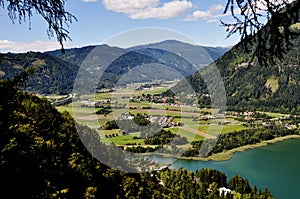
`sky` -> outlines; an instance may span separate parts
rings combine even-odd
[[[195,44],[207,46],[221,46],[225,47],[235,45],[239,40],[239,36],[235,35],[226,39],[227,35],[225,28],[221,25],[220,20],[231,23],[232,19],[229,14],[223,15],[227,0],[122,0],[68,0],[66,3],[66,9],[70,12],[75,15],[78,20],[73,22],[68,29],[70,38],[73,40],[65,42],[66,48],[80,47],[90,45],[96,45],[106,43],[110,45],[117,46],[125,48],[137,44],[156,42],[160,40],[187,38]],[[8,16],[6,9],[0,8],[0,27],[2,27],[0,33],[0,52],[10,52],[43,51],[59,49],[61,45],[53,38],[49,38],[47,34],[47,25],[39,15],[35,15],[31,18],[30,23],[27,21],[20,23],[17,21],[13,23]],[[175,34],[180,37],[173,37]]]

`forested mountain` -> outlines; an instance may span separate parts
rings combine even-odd
[[[282,60],[275,60],[275,63],[270,63],[267,65],[260,65],[259,62],[256,58],[252,59],[251,52],[246,52],[243,47],[243,41],[234,47],[213,63],[217,66],[223,78],[227,96],[227,107],[232,110],[257,110],[299,113],[300,111],[300,93],[298,92],[300,88],[300,62],[299,58],[300,52],[300,38],[292,38],[293,47],[287,51]],[[200,93],[208,93],[206,86],[201,76],[201,72],[198,72],[187,78],[195,90]],[[299,31],[299,25],[297,23],[291,27],[292,31]]]
[[[0,91],[1,95],[0,102],[0,152],[1,198],[46,198],[173,198],[225,198],[219,194],[219,188],[224,186],[248,198],[272,198],[270,193],[267,189],[263,191],[259,190],[254,186],[250,187],[248,181],[239,176],[235,176],[228,180],[224,173],[213,169],[202,169],[196,172],[188,172],[184,169],[147,172],[148,173],[125,173],[108,167],[95,159],[85,148],[79,138],[78,132],[82,136],[81,139],[89,139],[97,152],[96,156],[104,156],[113,164],[122,165],[123,169],[131,170],[133,168],[113,148],[100,143],[100,139],[97,132],[86,127],[75,124],[74,120],[67,112],[59,113],[46,99],[42,99],[18,89],[12,81],[0,80]],[[233,198],[233,194],[227,194],[227,198]]]
[[[99,87],[106,87],[111,84],[112,86],[118,82],[118,85],[125,85],[129,83],[143,82],[147,82],[155,80],[167,80],[182,79],[196,72],[196,68],[189,62],[180,56],[174,53],[164,50],[158,49],[146,48],[125,53],[112,62],[105,70],[100,80],[99,84],[102,85]]]
[[[45,52],[47,54],[52,55],[64,60],[65,61],[70,62],[84,68],[85,69],[92,73],[94,73],[99,74],[98,70],[104,68],[109,65],[116,59],[120,56],[127,52],[126,49],[119,48],[117,47],[113,47],[106,45],[99,45],[95,46],[88,46],[80,48],[76,48],[66,49],[64,54],[60,51],[62,50],[57,50],[53,51]]]
[[[95,78],[103,75],[99,83],[99,87],[105,87],[114,85],[119,80],[123,83],[139,82],[150,81],[154,79],[163,80],[181,79],[197,71],[201,67],[210,63],[225,53],[230,48],[212,47],[205,47],[193,45],[173,40],[166,40],[166,41],[133,47],[126,49],[105,45],[91,46],[79,48],[66,49],[64,54],[59,50],[47,52],[45,53],[56,56],[66,61],[74,63],[79,65],[83,68],[91,73]],[[142,65],[133,72],[129,72],[132,68]],[[126,73],[126,76],[121,80],[120,77]]]
[[[59,58],[64,60],[65,61],[73,63],[78,65],[82,65],[81,64],[85,58],[96,46],[84,46],[86,47],[78,48],[65,49],[65,52],[62,52],[60,49],[52,51],[44,52],[47,54],[58,57]]]
[[[117,82],[124,84],[135,82],[142,82],[156,80],[168,80],[181,79],[195,72],[203,65],[209,64],[212,60],[209,54],[214,58],[218,57],[226,51],[226,48],[200,47],[176,41],[166,41],[159,43],[151,44],[134,48],[124,49],[107,45],[89,46],[78,48],[66,49],[64,54],[59,50],[52,51],[44,53],[34,52],[16,54],[10,53],[0,55],[5,58],[0,60],[0,79],[10,78],[21,72],[28,67],[36,67],[37,71],[35,75],[31,77],[27,85],[26,90],[37,93],[50,94],[63,94],[72,92],[74,81],[80,68],[79,81],[84,90],[91,91],[96,88],[89,88],[89,85],[98,85],[98,87],[111,87]],[[130,70],[138,66],[142,66],[133,71]]]
[[[141,54],[150,56],[158,60],[159,63],[170,67],[168,76],[169,75],[173,75],[171,74],[175,71],[181,75],[181,77],[179,78],[186,77],[194,73],[197,71],[197,68],[190,62],[183,57],[171,51],[163,50],[164,49],[150,48],[144,48],[142,49],[138,49],[134,51]]]
[[[15,54],[9,53],[0,55],[4,58],[0,60],[0,79],[10,79],[23,71],[29,67],[33,67],[37,69],[35,75],[31,76],[29,82],[27,83],[26,90],[37,93],[50,94],[48,93],[63,94],[72,92],[74,80],[76,77],[79,66],[62,60],[56,57],[41,53],[31,52],[26,53]],[[88,76],[90,74],[84,73]]]
[[[61,50],[49,51],[45,53],[51,55],[56,56],[66,61],[81,65],[83,61],[89,53],[94,50],[93,54],[99,56],[98,61],[100,66],[105,66],[109,65],[112,61],[111,56],[115,59],[126,52],[133,51],[150,48],[163,50],[171,52],[181,56],[192,64],[194,64],[197,70],[203,66],[211,63],[212,61],[217,59],[230,49],[229,47],[210,47],[194,45],[174,40],[168,40],[160,42],[148,44],[131,47],[127,49],[117,48],[119,47],[113,47],[106,45],[88,46],[80,48],[76,48],[66,49],[64,54]]]
[[[171,52],[177,54],[191,63],[198,70],[203,66],[210,64],[212,62],[217,59],[230,49],[229,47],[210,47],[195,45],[175,40],[168,40],[160,42],[132,47],[131,46],[130,50],[136,50],[148,48],[152,48],[159,49]]]

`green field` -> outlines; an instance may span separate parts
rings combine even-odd
[[[73,114],[77,116],[75,117],[80,117],[89,115],[95,113],[96,108],[83,107],[79,106],[82,104],[79,102],[74,102],[71,104],[69,104],[65,106],[60,106],[56,107],[57,110],[61,112],[66,111],[70,113],[71,114]]]
[[[140,133],[132,133],[128,135],[122,135],[118,129],[113,129],[115,130],[104,131],[106,130],[101,130],[101,137],[103,137],[105,135],[117,134],[120,135],[115,137],[109,138],[101,138],[102,142],[107,143],[113,142],[114,144],[119,145],[125,145],[129,143],[134,143],[142,145],[144,145],[144,139],[134,139],[133,140],[134,136],[139,137],[140,135]],[[204,139],[205,138],[201,136],[185,130],[178,128],[169,128],[165,130],[170,130],[172,133],[180,135],[183,137],[186,137],[189,142],[195,141],[199,141]]]
[[[114,92],[102,93],[78,96],[78,100],[69,105],[57,107],[60,112],[67,111],[74,114],[76,121],[80,124],[86,125],[92,128],[97,129],[113,119],[122,113],[131,112],[132,114],[143,113],[154,116],[170,116],[174,117],[174,122],[183,122],[188,128],[183,128],[179,127],[167,128],[173,133],[178,134],[186,138],[189,142],[203,140],[205,136],[201,132],[214,135],[223,128],[221,133],[226,133],[246,129],[246,127],[242,126],[240,122],[230,118],[225,119],[231,123],[223,126],[217,125],[222,121],[222,118],[218,119],[198,119],[205,113],[217,113],[219,110],[201,109],[191,106],[175,106],[150,103],[146,101],[136,102],[129,102],[130,96],[140,96],[150,94],[160,94],[168,89],[170,87],[159,87],[152,90],[147,90],[139,91],[129,88],[118,89]],[[134,136],[139,137],[141,133],[135,133],[123,136],[120,129],[114,129],[112,130],[97,130],[100,134],[102,142],[108,143],[112,142],[117,145],[125,145],[134,143],[145,146],[144,139],[133,139]],[[95,112],[100,108],[86,107],[81,107],[82,101],[106,100],[110,99],[113,112],[105,116],[103,115],[96,115]],[[120,106],[125,105],[125,108],[120,108],[114,109],[115,104]],[[118,136],[107,138],[104,136],[112,136],[114,134],[118,134]],[[145,107],[151,107],[151,109],[142,109]],[[131,107],[135,107],[137,109],[128,109]]]
[[[267,114],[267,115],[275,118],[288,117],[290,116],[287,114],[278,113],[268,112],[260,112],[263,113]]]
[[[169,128],[168,131],[169,129],[172,133],[177,134],[183,137],[187,138],[187,139],[189,142],[196,141],[204,140],[205,138],[201,136],[185,130],[184,129],[176,128]]]
[[[80,102],[74,102],[74,103],[64,106],[60,106],[55,108],[60,112],[66,111],[70,113],[75,119],[79,124],[86,125],[90,127],[95,129],[103,125],[108,121],[112,120],[113,119],[112,114],[110,114],[105,117],[102,115],[96,115],[95,113],[99,108],[82,107],[80,106]]]
[[[213,134],[218,133],[221,127],[220,125],[199,125],[198,128],[198,130],[203,132],[206,133]],[[232,125],[223,125],[221,133],[224,134],[236,131],[240,131],[248,128],[244,126],[239,124],[236,124]]]
[[[122,135],[118,134],[120,135],[115,137],[109,138],[101,138],[102,142],[106,143],[110,143],[112,142],[116,145],[125,145],[131,143],[137,143],[135,144],[139,145],[137,144],[144,145],[144,139],[134,139],[133,140],[134,136],[139,137],[140,135],[140,133],[133,133],[129,135]]]

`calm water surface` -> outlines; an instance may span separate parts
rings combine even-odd
[[[273,195],[277,199],[300,199],[300,139],[291,139],[258,148],[252,149],[242,152],[235,153],[231,159],[227,161],[218,162],[208,161],[208,162],[188,160],[178,160],[172,163],[172,168],[185,168],[188,170],[199,170],[202,168],[213,168],[225,172],[229,180],[229,178],[235,175],[240,175],[243,177],[248,179],[251,185],[256,184],[258,188],[265,189],[263,188],[268,187]],[[172,160],[171,158],[164,158],[156,156],[155,159],[161,162],[164,162]]]

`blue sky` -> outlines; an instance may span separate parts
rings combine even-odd
[[[219,20],[221,19],[227,22],[232,21],[231,17],[222,15],[227,1],[223,0],[121,0],[69,0],[66,4],[66,8],[79,19],[69,26],[70,36],[73,40],[65,42],[66,48],[79,47],[89,45],[101,44],[114,37],[125,32],[137,29],[157,28],[176,32],[192,40],[200,45],[211,46],[228,46],[236,44],[239,40],[239,36],[233,36],[226,39],[227,34],[224,27],[221,26]],[[49,39],[46,32],[47,25],[40,16],[34,15],[31,20],[31,26],[27,21],[20,24],[18,22],[12,23],[7,14],[6,10],[0,8],[0,24],[1,28],[0,37],[0,52],[9,52],[41,51],[57,49],[60,47],[55,38]],[[127,42],[124,40],[115,45],[122,47],[129,47],[133,42]],[[146,38],[144,43],[149,43]],[[141,37],[145,38],[148,36],[142,35]]]

